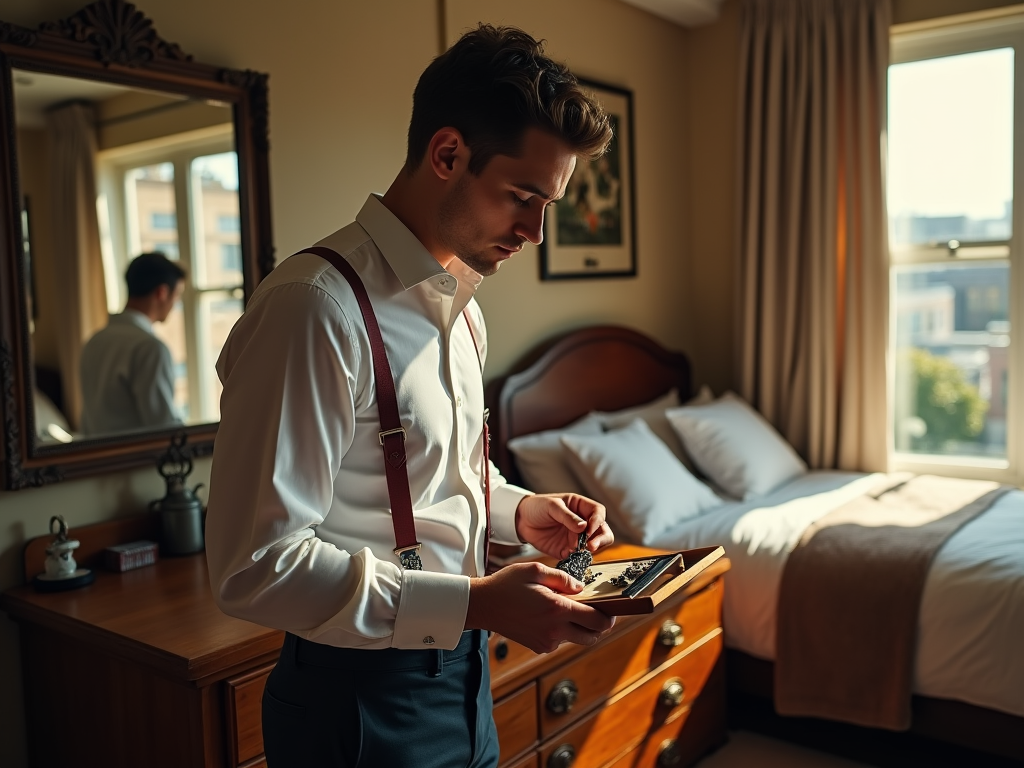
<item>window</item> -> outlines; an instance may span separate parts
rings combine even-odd
[[[892,438],[896,468],[986,477],[1009,481],[1024,477],[1023,427],[1016,428],[1008,416],[1024,405],[1024,379],[1016,373],[1015,325],[1020,328],[1022,270],[1013,235],[1020,230],[1013,198],[1020,182],[1013,173],[1014,147],[1024,123],[1019,117],[1024,104],[1024,78],[1016,75],[1024,54],[1024,18],[977,23],[894,36],[889,74],[887,195],[890,231],[892,332]]]
[[[240,232],[240,218],[236,215],[220,215],[218,218],[218,231],[226,233]]]
[[[157,230],[174,230],[177,226],[175,213],[155,212],[151,214],[152,229]]]
[[[188,273],[182,300],[165,322],[154,325],[154,331],[169,347],[176,366],[175,399],[186,420],[194,423],[219,420],[220,383],[215,374],[215,363],[228,333],[243,310],[242,250],[239,214],[237,158],[231,147],[231,125],[227,125],[223,136],[213,135],[200,141],[192,137],[151,147],[112,150],[100,154],[100,212],[108,302],[111,311],[120,312],[127,298],[123,275],[129,261],[141,252],[159,251],[181,263]]]

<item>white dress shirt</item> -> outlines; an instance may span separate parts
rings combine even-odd
[[[154,334],[151,320],[143,313],[126,308],[123,313],[110,316],[107,326],[95,334],[83,348],[80,361],[80,370],[83,399],[82,430],[87,435],[105,434],[180,424],[181,418],[174,404],[174,364],[169,348]]]
[[[482,472],[484,394],[480,367],[487,345],[482,314],[472,296],[483,278],[456,258],[447,272],[376,196],[370,196],[354,222],[317,243],[341,253],[361,276],[374,308],[393,372],[402,424],[407,430],[407,465],[423,571],[403,571],[399,565],[379,437],[380,430],[369,341],[353,292],[344,277],[320,257],[305,252],[286,259],[258,287],[223,348],[217,369],[224,386],[212,468],[206,543],[213,593],[225,613],[332,646],[368,648],[454,648],[464,628],[471,576],[482,575],[485,517]],[[490,473],[494,540],[516,543],[515,509],[527,492],[507,484],[492,465]],[[468,307],[480,356],[461,310]]]

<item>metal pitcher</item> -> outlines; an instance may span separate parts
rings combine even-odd
[[[196,493],[202,486],[201,483],[190,489],[185,486],[185,479],[192,470],[192,461],[184,451],[185,435],[181,434],[172,439],[171,448],[160,459],[158,470],[168,483],[165,498],[150,503],[150,510],[160,515],[160,550],[163,555],[184,555],[198,552],[204,549],[203,516],[202,504]]]

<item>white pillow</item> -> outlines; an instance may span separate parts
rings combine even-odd
[[[738,499],[749,500],[767,494],[792,479],[807,472],[807,466],[780,434],[744,400],[731,391],[712,403],[696,406],[686,406],[668,411],[667,418],[700,470],[726,493]]]
[[[641,418],[637,418],[624,428],[595,436],[566,435],[561,438],[569,465],[589,495],[605,504],[613,531],[632,542],[647,545],[669,528],[681,521],[695,516],[722,503],[718,497],[681,465]]]
[[[694,472],[695,466],[685,450],[683,445],[666,417],[666,411],[680,406],[678,391],[673,388],[669,393],[647,404],[614,412],[598,412],[603,427],[607,430],[619,429],[625,427],[638,417],[644,420],[656,437],[660,439],[671,451],[678,461],[683,463],[689,471]],[[685,406],[703,404],[714,400],[713,394],[707,386],[703,386],[695,397],[688,401]]]
[[[565,492],[584,493],[583,488],[567,465],[563,456],[566,452],[560,441],[562,434],[579,435],[598,435],[602,433],[601,421],[592,413],[563,428],[520,436],[508,441],[507,448],[516,456],[516,464],[527,488],[536,493],[560,493]]]

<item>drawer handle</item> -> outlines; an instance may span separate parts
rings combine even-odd
[[[578,697],[578,689],[574,681],[567,679],[557,683],[551,691],[547,699],[547,707],[549,711],[555,714],[563,714],[569,712],[574,705]]]
[[[509,650],[508,643],[503,639],[499,639],[495,645],[495,656],[498,661],[502,661],[508,656]]]
[[[684,683],[679,678],[673,678],[664,685],[659,698],[660,703],[667,708],[673,708],[678,706],[683,702],[685,691]]]
[[[665,647],[672,648],[681,645],[684,641],[683,629],[679,624],[671,620],[667,620],[662,626],[658,635],[658,641]]]
[[[547,761],[547,768],[571,768],[575,759],[575,750],[571,744],[563,744],[556,748]]]
[[[682,754],[675,740],[666,740],[661,744],[656,762],[657,768],[680,768],[684,763]]]

